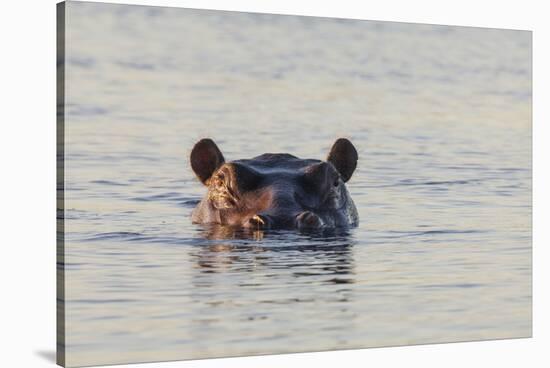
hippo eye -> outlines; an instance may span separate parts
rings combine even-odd
[[[339,183],[339,179],[336,179],[333,184],[335,186],[333,187],[338,187]]]
[[[224,185],[225,181],[225,174],[222,172],[220,172],[216,175],[215,180],[215,185],[220,187]]]

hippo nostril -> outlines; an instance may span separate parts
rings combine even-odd
[[[262,224],[260,225],[265,225],[265,223],[266,223],[264,219],[258,215],[255,215],[251,218],[251,222],[253,223]]]
[[[264,216],[258,215],[254,215],[248,220],[248,224],[250,228],[257,229],[263,229],[268,227],[269,223],[268,219]]]
[[[296,216],[296,227],[299,229],[317,229],[323,227],[323,222],[319,216],[314,213],[309,211],[305,211]]]

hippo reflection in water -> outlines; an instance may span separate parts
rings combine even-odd
[[[357,151],[349,140],[340,137],[333,145],[326,161],[311,159],[301,159],[286,153],[268,153],[249,159],[244,159],[227,162],[216,144],[210,139],[203,139],[196,143],[191,153],[190,159],[192,169],[200,180],[209,190],[194,210],[192,214],[192,222],[203,224],[217,224],[256,229],[289,229],[296,228],[300,230],[357,226],[358,222],[357,210],[345,184],[351,177],[356,167],[358,158]]]

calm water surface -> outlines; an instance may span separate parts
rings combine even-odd
[[[69,2],[67,13],[65,196],[66,344],[68,365],[83,365],[338,349],[531,336],[531,36],[529,32],[156,8]],[[360,153],[359,167],[348,185],[360,213],[361,225],[351,231],[309,235],[287,232],[267,232],[250,239],[219,229],[191,224],[190,213],[205,191],[190,169],[188,158],[193,144],[202,137],[213,137],[228,159],[248,158],[266,152],[288,152],[304,158],[325,158],[334,139],[349,136]]]

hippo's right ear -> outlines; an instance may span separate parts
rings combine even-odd
[[[225,161],[225,160],[221,152],[213,140],[207,138],[203,139],[196,143],[192,150],[190,157],[190,161],[192,169],[203,184],[207,185],[209,180],[212,175]]]
[[[351,177],[357,166],[358,154],[354,146],[349,140],[344,138],[340,138],[334,143],[328,156],[327,161],[332,163],[337,170],[340,174],[344,182],[347,182]]]

